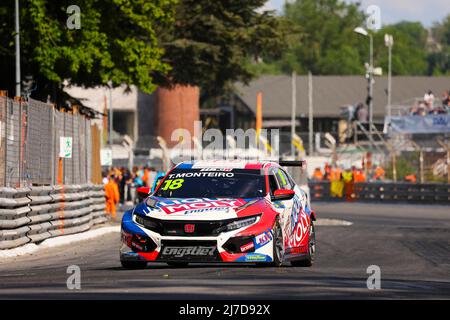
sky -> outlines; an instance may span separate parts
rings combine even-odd
[[[376,5],[380,7],[382,24],[390,24],[405,20],[410,21],[419,21],[426,27],[431,27],[434,22],[443,20],[450,12],[450,0],[362,0],[358,1],[354,0],[343,0],[346,2],[361,2],[361,7],[364,11],[369,5]],[[269,0],[266,4],[266,8],[281,11],[286,0]]]

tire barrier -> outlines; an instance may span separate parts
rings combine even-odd
[[[46,239],[58,236],[82,232],[88,230],[93,226],[107,221],[105,214],[105,201],[103,185],[83,184],[85,185],[43,186],[16,189],[4,187],[0,188],[0,250],[14,248],[29,243],[38,243]]]
[[[358,183],[354,184],[354,196],[351,201],[368,202],[388,202],[392,203],[399,202],[435,204],[450,204],[450,184],[433,184],[429,183],[425,184],[401,183],[377,183]],[[330,182],[309,182],[311,200],[336,201],[343,201],[348,200],[344,195],[342,198],[332,197],[330,190]]]

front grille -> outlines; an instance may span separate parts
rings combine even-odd
[[[136,216],[136,222],[142,225],[146,228],[153,231],[158,233],[164,236],[184,236],[188,237],[209,236],[217,236],[220,232],[224,231],[224,226],[231,221],[226,220],[218,221],[169,221],[156,219],[148,217]],[[194,232],[185,232],[185,225],[188,224],[194,225]]]
[[[182,240],[162,240],[160,253],[157,260],[169,261],[210,262],[220,261],[220,257],[217,248],[217,241]]]

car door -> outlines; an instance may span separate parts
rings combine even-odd
[[[288,240],[293,231],[293,228],[291,224],[293,217],[291,217],[292,209],[294,201],[292,200],[281,200],[279,201],[274,201],[274,206],[278,209],[276,209],[280,214],[280,222],[284,237],[285,247],[287,249]],[[272,168],[272,172],[271,176],[276,182],[278,189],[293,189],[289,179],[284,171],[279,168]]]

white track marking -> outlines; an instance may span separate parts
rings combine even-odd
[[[349,226],[353,224],[353,222],[347,221],[346,220],[332,219],[323,218],[321,219],[317,219],[317,220],[314,224],[317,226]]]
[[[120,226],[112,226],[108,227],[104,227],[88,231],[81,233],[57,237],[44,240],[41,244],[37,245],[33,243],[22,246],[17,248],[5,250],[0,250],[0,258],[8,258],[20,256],[33,253],[41,249],[47,248],[51,248],[66,245],[73,244],[71,243],[87,240],[94,238],[113,232],[120,232]]]

